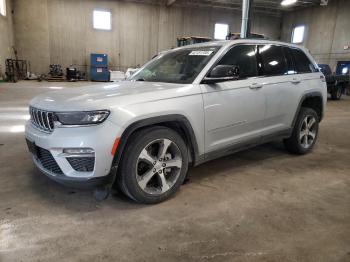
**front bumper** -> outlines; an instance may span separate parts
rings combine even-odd
[[[111,170],[112,162],[114,157],[111,152],[115,139],[120,136],[121,131],[119,126],[107,120],[103,123],[95,126],[63,128],[55,128],[52,133],[45,133],[34,126],[30,121],[26,124],[25,135],[26,139],[31,142],[37,147],[49,154],[50,163],[45,162],[37,155],[33,154],[33,160],[36,166],[47,176],[60,183],[76,187],[84,187],[97,186],[111,182],[113,178]],[[77,171],[72,165],[63,150],[68,148],[90,148],[94,150],[94,163],[92,171]],[[52,163],[57,164],[57,168],[50,168]]]

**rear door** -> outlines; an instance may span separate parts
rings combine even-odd
[[[302,96],[306,93],[310,93],[315,91],[320,93],[320,86],[325,84],[320,82],[321,74],[307,55],[301,49],[294,47],[288,47],[289,50],[292,56],[295,66],[296,73],[295,78],[299,81],[298,88],[299,94],[298,100],[300,100]],[[326,94],[326,87],[322,91],[324,96]],[[296,100],[295,103],[299,103]],[[323,101],[324,103],[327,101]]]
[[[256,45],[242,45],[234,45],[219,61],[216,65],[235,65],[239,67],[240,73],[240,78],[236,80],[212,84],[201,84],[204,104],[205,122],[205,142],[206,152],[213,152],[218,150],[231,148],[248,142],[253,143],[260,141],[260,134],[263,123],[265,108],[265,99],[261,90],[262,84],[259,82],[256,55],[257,50]]]
[[[262,90],[266,101],[266,109],[263,126],[262,135],[267,136],[272,134],[283,133],[290,130],[292,120],[297,106],[296,101],[299,101],[298,96],[299,92],[295,91],[300,88],[300,81],[297,77],[296,73],[294,69],[294,65],[289,52],[284,46],[267,44],[258,46],[259,75],[263,81],[263,86]]]
[[[298,78],[304,80],[317,79],[318,81],[317,82],[319,83],[319,71],[307,56],[301,49],[295,48],[289,47],[291,48],[288,48],[293,58],[295,66],[296,73],[298,74]]]

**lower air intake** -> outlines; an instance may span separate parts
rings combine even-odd
[[[70,164],[74,170],[82,172],[92,172],[94,168],[95,161],[95,157],[68,157],[67,160]]]

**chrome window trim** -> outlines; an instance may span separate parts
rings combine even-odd
[[[292,49],[296,49],[304,53],[311,63],[315,66],[315,65],[314,61],[310,59],[309,54],[308,54],[301,48],[281,43],[272,43],[248,42],[244,42],[242,43],[235,43],[221,48],[224,48],[223,52],[216,58],[214,57],[211,59],[215,59],[209,69],[205,72],[204,76],[200,79],[199,84],[203,84],[202,81],[203,81],[205,77],[207,77],[210,72],[220,61],[231,49],[237,46],[244,45],[248,45],[258,47],[258,45],[271,45],[284,47]],[[309,72],[303,73],[297,72],[293,74],[281,75],[268,76],[266,75],[248,77],[243,79],[231,80],[234,81],[239,81],[246,80],[254,78],[264,78],[280,76],[286,76],[297,75],[308,74],[319,73],[316,71],[314,72]],[[207,63],[210,63],[214,60],[211,60]]]

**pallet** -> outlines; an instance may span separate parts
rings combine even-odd
[[[66,80],[64,76],[51,76],[46,79],[48,82],[59,82],[66,81]]]

